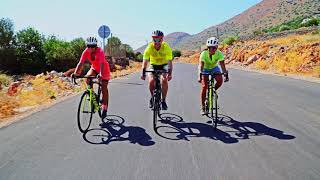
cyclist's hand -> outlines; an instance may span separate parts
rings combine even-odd
[[[69,76],[71,77],[71,81],[75,84],[78,84],[76,82],[76,78],[78,75],[74,73],[73,73]]]
[[[76,78],[78,75],[74,73],[73,73],[69,76],[73,79],[77,79]]]
[[[224,76],[225,78],[224,82],[228,82],[229,81],[228,70]]]
[[[101,74],[97,74],[96,77],[96,78],[101,79],[102,77],[102,75]]]
[[[200,74],[198,77],[198,82],[201,83],[202,79]]]
[[[145,80],[146,76],[146,73],[144,68],[142,71],[141,80]]]

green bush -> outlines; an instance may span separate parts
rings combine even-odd
[[[262,30],[258,29],[258,30],[253,31],[253,35],[262,35],[264,32]]]
[[[47,70],[50,70],[65,71],[76,66],[76,65],[79,60],[79,55],[77,55],[78,57],[77,59],[76,54],[75,48],[77,48],[78,47],[73,47],[71,43],[63,41],[58,39],[54,36],[52,36],[47,39],[46,39],[44,43],[43,48],[45,52],[45,56],[47,68]],[[74,43],[73,45],[77,44],[78,43]]]
[[[142,60],[143,60],[143,56],[144,55],[140,54],[138,56],[137,54],[137,59]]]
[[[312,19],[308,19],[306,22],[302,23],[301,22],[301,27],[304,27],[317,26],[319,25],[320,18],[310,18]]]
[[[290,30],[290,27],[287,25],[282,25],[279,29],[280,32]]]
[[[223,44],[231,45],[239,39],[239,37],[237,36],[233,36],[231,37],[226,38],[222,41],[222,45]]]
[[[177,50],[174,50],[172,51],[173,57],[180,57],[181,55],[181,51]]]
[[[287,29],[288,31],[288,27],[291,29],[297,29],[301,27],[301,24],[306,17],[302,16],[298,17],[292,20],[281,24],[276,26],[272,27],[262,30],[263,32],[268,33],[278,32],[282,30]],[[284,27],[281,29],[279,28]]]
[[[1,71],[0,73],[0,84],[1,84],[8,87],[11,82],[13,81],[11,77],[5,74],[1,74]]]

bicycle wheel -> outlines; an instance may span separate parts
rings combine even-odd
[[[96,103],[98,106],[98,111],[97,109],[99,117],[101,118],[102,116],[102,111],[101,107],[102,97],[100,96],[96,93],[94,93],[95,97]]]
[[[89,92],[84,92],[82,96],[81,97],[80,102],[78,107],[77,120],[79,130],[83,133],[87,131],[89,128],[92,120],[93,110],[93,106],[91,102],[90,101],[90,96]]]
[[[217,94],[215,90],[213,93],[213,98],[214,106],[212,113],[213,116],[213,112],[214,110],[214,117],[211,119],[214,121],[213,125],[214,123],[214,128],[217,128],[218,120],[218,107]]]
[[[153,126],[154,130],[156,130],[157,124],[157,118],[159,114],[160,108],[160,100],[158,96],[158,93],[155,93],[153,97]]]

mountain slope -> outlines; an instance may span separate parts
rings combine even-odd
[[[256,30],[268,28],[288,21],[300,16],[309,16],[320,15],[320,0],[264,0],[240,14],[218,25],[210,27],[199,33],[185,38],[180,41],[174,48],[184,50],[194,50],[199,48],[203,44],[208,37],[213,36],[217,36],[217,27],[219,30],[219,37],[222,38],[226,37],[230,35],[245,35],[252,34]]]
[[[168,43],[171,46],[169,47],[174,47],[183,39],[190,36],[190,34],[183,32],[174,32],[169,34],[164,37],[164,41]],[[135,50],[135,52],[139,52],[143,53],[147,45],[145,45]]]
[[[200,46],[203,45],[206,39],[211,36],[217,36],[217,27],[219,31],[219,38],[222,39],[229,36],[234,35],[247,35],[251,34],[256,30],[260,30],[272,27],[283,23],[291,20],[297,17],[304,16],[320,16],[320,0],[262,0],[261,2],[255,5],[238,15],[220,24],[212,26],[208,28],[197,34],[190,36],[183,36],[177,39],[172,45],[172,49],[187,50],[196,50],[200,49]]]

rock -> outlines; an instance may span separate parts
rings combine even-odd
[[[31,110],[37,106],[25,106],[27,107],[23,107],[14,109],[14,111],[21,113],[24,112]]]
[[[12,77],[13,81],[22,81],[23,79],[21,75],[13,75]]]
[[[44,73],[43,73],[36,75],[36,78],[40,78],[44,76]]]
[[[19,85],[22,83],[20,82],[14,82],[10,84],[8,90],[7,94],[10,96],[13,96],[17,93]]]
[[[52,70],[50,73],[50,74],[57,75],[59,73],[56,71]]]
[[[246,62],[245,65],[248,65],[256,61],[257,59],[258,61],[259,56],[258,55],[254,55],[250,57],[249,57]]]

